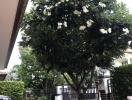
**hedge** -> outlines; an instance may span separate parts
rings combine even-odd
[[[132,65],[128,65],[124,66],[121,66],[117,68],[114,69],[111,73],[113,88],[113,90],[114,100],[126,100],[127,96],[132,96]]]
[[[24,88],[24,83],[20,81],[0,81],[0,95],[4,95],[9,96],[13,99],[11,100],[22,100]]]

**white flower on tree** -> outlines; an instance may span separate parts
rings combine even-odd
[[[79,30],[85,30],[87,28],[85,27],[87,26],[83,25],[79,27]]]
[[[62,3],[60,2],[58,2],[54,5],[57,6]]]
[[[49,10],[53,8],[53,7],[54,6],[50,6],[46,8]]]
[[[36,78],[35,77],[34,73],[33,75],[32,73],[32,79]]]
[[[43,13],[45,16],[46,12],[46,9],[44,9]]]
[[[58,26],[61,26],[63,24],[60,22],[58,22]]]
[[[46,0],[46,2],[49,2],[49,0]]]
[[[86,13],[90,11],[85,7],[87,6],[83,6],[82,8],[84,13]]]
[[[111,33],[112,32],[111,28],[108,28],[108,33]]]
[[[87,23],[86,21],[87,27],[91,27],[94,22],[94,21],[90,19],[89,21],[88,19]]]
[[[108,33],[107,30],[106,30],[102,28],[101,30],[100,28],[100,32],[103,34],[107,34]]]
[[[101,2],[99,2],[99,6],[103,7],[102,8],[106,7],[106,4],[105,4]]]
[[[76,9],[73,13],[76,15],[80,16],[81,14],[81,12],[77,10]]]
[[[61,29],[62,27],[63,26],[58,26],[57,29]]]
[[[115,12],[112,10],[109,12],[112,14]]]
[[[61,29],[63,24],[60,22],[58,22],[58,26],[57,29]]]
[[[86,8],[88,8],[91,6],[89,4],[84,6],[86,6]]]
[[[129,34],[129,32],[128,28],[123,28],[122,30],[125,34]]]
[[[65,0],[61,0],[61,2],[65,2]]]
[[[51,12],[48,12],[48,16],[51,16]]]
[[[132,41],[128,41],[128,45],[131,45]]]
[[[65,20],[64,23],[63,23],[66,28],[67,26],[67,22]]]

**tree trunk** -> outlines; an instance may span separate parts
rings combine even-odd
[[[81,93],[79,94],[78,95],[78,100],[85,100],[84,97],[85,99],[85,95]]]
[[[85,96],[85,93],[82,93],[80,88],[78,88],[77,92],[76,90],[77,94],[78,100],[84,100]]]

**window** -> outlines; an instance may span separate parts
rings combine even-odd
[[[132,64],[132,58],[130,58],[130,64]]]

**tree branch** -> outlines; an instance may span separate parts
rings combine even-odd
[[[90,78],[88,86],[87,84],[87,90],[90,86],[91,87],[93,80],[92,82],[93,78],[95,69],[95,66],[94,66],[91,72],[91,77]]]
[[[81,81],[79,82],[79,86],[83,83],[86,76],[85,70],[84,73],[82,77],[81,76]]]
[[[73,72],[68,72],[68,74],[72,80],[73,84],[75,84],[76,88],[77,87],[78,79],[74,76]]]
[[[70,82],[64,73],[62,74],[65,79],[72,88],[76,91],[76,87]]]

